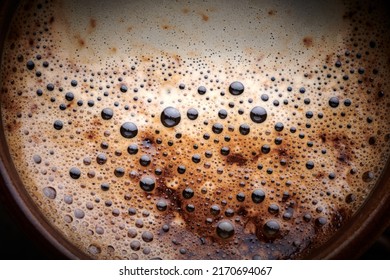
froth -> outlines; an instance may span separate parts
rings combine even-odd
[[[315,4],[281,1],[228,1],[222,6],[215,2],[175,2],[162,4],[151,1],[45,1],[25,1],[15,15],[4,50],[2,68],[2,119],[11,154],[26,188],[45,216],[71,242],[92,258],[153,259],[271,259],[300,258],[326,241],[350,219],[368,197],[388,158],[390,133],[389,88],[388,38],[379,7],[375,9],[350,3],[320,1]]]

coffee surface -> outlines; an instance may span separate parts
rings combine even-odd
[[[15,166],[28,192],[46,218],[66,239],[92,258],[103,259],[273,259],[301,258],[330,239],[362,206],[380,177],[389,156],[390,136],[389,92],[390,62],[388,22],[385,9],[377,2],[301,1],[174,1],[48,1],[22,1],[13,19],[2,55],[1,76],[1,112],[4,131]]]

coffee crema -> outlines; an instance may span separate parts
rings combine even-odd
[[[2,55],[1,76],[1,112],[4,131],[15,166],[28,192],[50,224],[82,252],[95,259],[281,259],[302,258],[326,242],[350,220],[370,195],[388,160],[390,143],[389,85],[390,69],[388,17],[380,2],[356,3],[352,1],[239,1],[163,1],[83,1],[41,0],[22,1],[13,19]]]

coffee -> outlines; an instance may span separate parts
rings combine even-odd
[[[386,78],[390,76],[388,18],[378,2],[362,3],[331,1],[246,1],[204,2],[198,1],[159,3],[151,1],[99,1],[23,1],[14,16],[4,48],[1,70],[2,95],[1,108],[4,131],[13,160],[26,189],[45,217],[66,239],[92,258],[105,259],[272,259],[301,258],[325,243],[349,221],[369,197],[387,162],[390,142],[389,84]]]

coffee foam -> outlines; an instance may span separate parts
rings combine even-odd
[[[324,243],[348,221],[368,197],[383,169],[389,155],[389,87],[388,38],[380,9],[347,3],[323,1],[312,4],[301,1],[225,1],[223,7],[213,2],[189,2],[157,3],[150,1],[97,1],[25,1],[15,15],[3,53],[1,110],[3,123],[11,155],[28,192],[51,224],[71,242],[92,258],[109,259],[282,259],[303,257],[314,248]],[[267,111],[260,121],[255,121],[251,112],[257,106]],[[233,84],[236,80],[244,86],[243,93]],[[124,123],[131,123],[136,130],[130,131]],[[371,23],[369,31],[363,22]]]

